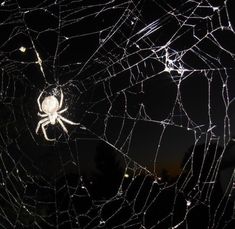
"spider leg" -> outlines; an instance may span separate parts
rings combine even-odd
[[[67,107],[62,110],[57,112],[59,114],[60,114],[66,111],[68,108]]]
[[[49,120],[49,118],[45,118],[41,120],[40,120],[37,125],[36,132],[37,135],[39,129],[41,125],[42,124],[47,121]]]
[[[38,116],[43,117],[47,117],[49,115],[45,114],[42,114],[38,112],[38,114],[37,112]]]
[[[61,95],[59,106],[59,109],[62,107],[63,103],[64,96],[62,90],[63,89],[60,89]]]
[[[40,103],[40,99],[43,93],[43,91],[42,91],[39,96],[37,100],[38,106],[40,111],[42,112],[41,104]]]
[[[65,122],[72,125],[80,125],[80,123],[76,123],[69,120],[60,115],[58,115],[59,118]]]
[[[49,141],[54,141],[57,139],[49,139],[46,132],[45,127],[47,125],[51,122],[49,121],[47,121],[43,123],[41,127],[42,127],[42,129],[45,139]]]
[[[57,118],[57,120],[61,126],[63,128],[64,132],[68,133],[68,130],[67,129],[63,123],[60,118]]]

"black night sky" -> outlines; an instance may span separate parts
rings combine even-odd
[[[235,20],[233,10],[235,6],[232,0],[223,1],[207,0],[184,0],[90,1],[46,0],[42,1],[2,0],[0,4],[0,190],[0,228],[186,228],[234,228],[233,213],[234,191],[233,173],[235,162],[234,150],[235,122],[235,77]],[[48,96],[53,96],[60,101],[61,91],[65,94],[61,109],[68,108],[61,116],[80,125],[73,125],[63,122],[69,133],[64,131],[58,120],[54,126],[48,117],[45,128],[47,135],[56,141],[46,141],[42,127],[35,133],[38,122],[45,117],[38,116],[39,109],[37,99],[42,91],[40,103]],[[206,212],[200,222],[195,221],[199,213]]]

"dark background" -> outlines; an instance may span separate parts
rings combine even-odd
[[[122,228],[168,228],[178,225],[183,228],[232,228],[233,207],[234,195],[233,191],[234,147],[234,66],[234,16],[232,12],[235,6],[232,0],[224,1],[108,1],[2,1],[0,8],[0,148],[1,152],[0,163],[0,196],[2,228],[90,228],[112,228],[116,226]],[[50,138],[57,138],[52,142],[46,141],[41,130],[36,135],[35,130],[39,120],[37,98],[43,90],[42,99],[51,94],[60,99],[60,88],[64,94],[64,107],[69,107],[63,117],[81,124],[78,127],[64,123],[69,132],[67,136],[59,125],[47,125],[47,133]],[[199,223],[196,219],[199,213],[202,219]]]

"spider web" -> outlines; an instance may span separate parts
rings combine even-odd
[[[124,1],[120,0],[84,1],[49,0],[37,1],[8,0],[0,2],[0,102],[0,228],[173,228],[234,228],[234,168],[235,162],[234,151],[234,109],[235,87],[234,74],[235,58],[233,1],[197,0],[148,0]],[[68,131],[67,135],[59,125],[48,125],[46,129],[48,136],[57,141],[46,141],[41,130],[36,135],[35,130],[40,119],[37,115],[38,111],[37,98],[42,91],[42,99],[51,94],[59,99],[61,88],[64,94],[63,108],[69,109],[61,115],[69,120],[81,123],[77,126],[64,123]]]

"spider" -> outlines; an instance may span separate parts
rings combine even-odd
[[[41,104],[40,103],[40,99],[43,93],[44,92],[41,92],[37,100],[38,105],[39,109],[38,116],[42,117],[44,119],[42,119],[38,122],[36,130],[36,134],[38,134],[39,129],[41,126],[45,139],[49,141],[53,141],[57,139],[52,139],[48,138],[45,128],[48,124],[55,125],[57,121],[61,126],[64,131],[64,132],[68,133],[68,131],[65,126],[63,122],[63,121],[69,124],[74,125],[78,125],[81,123],[76,123],[71,121],[67,119],[60,115],[68,109],[67,107],[61,110],[63,104],[63,100],[64,98],[62,90],[60,90],[61,95],[60,99],[60,103],[58,100],[54,95],[45,97]],[[44,111],[44,114],[39,113]]]

